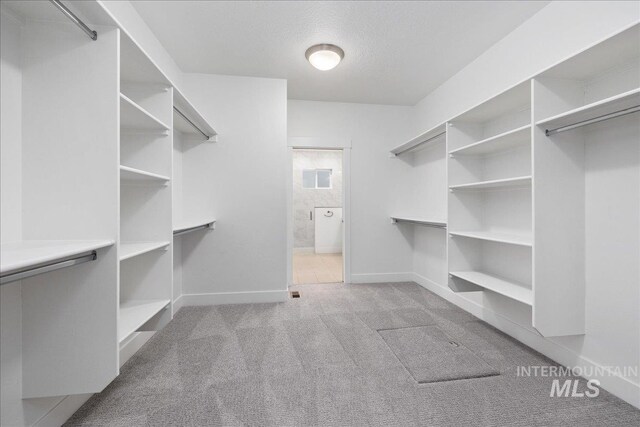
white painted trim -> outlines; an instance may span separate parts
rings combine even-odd
[[[587,368],[586,371],[597,372],[598,368],[603,368],[600,364],[576,353],[558,343],[541,336],[534,331],[516,323],[504,316],[476,303],[421,275],[414,273],[414,281],[426,289],[447,300],[519,341],[562,365],[569,367],[579,366]],[[616,396],[634,406],[640,409],[640,384],[633,383],[629,379],[613,374],[609,376],[599,376],[585,377],[589,379],[595,379],[599,381],[601,387]]]
[[[177,312],[181,309],[184,304],[184,297],[183,299],[184,294],[181,294],[179,297],[174,300],[173,305],[173,315],[175,316]]]
[[[293,148],[306,148],[311,149],[315,148],[322,149],[348,149],[352,148],[351,139],[342,137],[288,137],[288,147]]]
[[[343,233],[343,281],[347,283],[351,282],[351,185],[350,179],[351,167],[351,140],[346,138],[323,138],[301,137],[288,137],[286,185],[286,204],[287,208],[286,217],[287,249],[286,253],[287,261],[287,287],[293,286],[293,267],[292,263],[294,250],[293,193],[293,149],[315,148],[342,150],[343,172],[343,199],[342,203],[344,224]]]
[[[93,394],[86,394],[70,395],[62,397],[60,401],[37,421],[32,425],[40,427],[60,426],[66,422],[79,408],[93,396]],[[147,342],[154,334],[147,332],[133,334],[122,343],[120,347],[120,367]]]
[[[397,282],[414,281],[414,277],[413,273],[409,272],[399,272],[397,273],[374,273],[356,274],[352,274],[350,283],[388,283]]]
[[[226,304],[239,304],[260,303],[283,302],[288,298],[288,290],[272,290],[270,291],[229,292],[215,293],[193,294],[182,294],[183,306],[221,305]]]

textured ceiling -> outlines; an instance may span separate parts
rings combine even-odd
[[[545,6],[547,2],[511,1],[387,2],[343,1],[333,2],[311,1],[133,1],[134,6],[183,71],[189,72],[279,78],[288,79],[288,98],[295,99],[409,105],[413,105],[444,81]],[[318,43],[335,43],[345,50],[344,61],[334,70],[322,72],[315,69],[305,60],[304,53],[309,46]]]

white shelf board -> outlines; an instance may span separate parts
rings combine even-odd
[[[130,130],[137,130],[160,131],[169,130],[169,126],[164,123],[152,115],[125,95],[121,93],[120,96],[120,125],[121,129]]]
[[[450,154],[455,155],[459,154],[464,155],[484,155],[506,150],[527,144],[531,141],[531,125],[529,124],[500,134],[462,147],[451,151]]]
[[[440,228],[446,228],[447,225],[445,221],[425,219],[423,218],[418,218],[407,216],[391,216],[392,223],[402,222],[415,224],[433,227]]]
[[[539,121],[536,124],[550,130],[588,120],[625,109],[640,105],[640,87],[632,90],[574,109],[565,112]]]
[[[507,280],[497,276],[477,271],[455,271],[449,273],[450,275],[472,283],[488,290],[505,296],[520,302],[531,306],[533,303],[533,293],[531,289],[525,285],[514,281]]]
[[[116,243],[112,240],[26,240],[17,242],[3,243],[0,247],[0,273],[3,273],[37,266],[42,264],[64,259],[110,246]]]
[[[449,234],[453,236],[457,236],[482,240],[500,243],[531,247],[532,245],[532,238],[529,236],[500,233],[480,231],[451,231]]]
[[[449,121],[457,122],[468,122],[481,123],[493,120],[505,115],[531,108],[531,94],[530,81],[527,80],[475,106]]]
[[[168,182],[170,179],[169,177],[133,168],[120,165],[120,178],[125,181],[141,183],[151,183],[155,182],[162,183]]]
[[[120,261],[128,259],[156,250],[166,247],[171,243],[167,241],[160,241],[158,242],[121,242],[120,244],[119,257]]]
[[[128,83],[161,84],[169,87],[171,83],[153,61],[146,54],[137,43],[130,38],[125,31],[121,32],[120,55],[121,82]]]
[[[217,142],[217,133],[211,124],[206,119],[178,88],[174,86],[174,106],[180,110],[184,114],[193,122],[205,133],[210,136],[208,142]],[[205,138],[181,117],[174,112],[174,127],[183,133],[196,135]]]
[[[390,152],[392,155],[396,156],[402,153],[413,149],[423,144],[428,141],[431,143],[442,139],[443,141],[445,135],[438,137],[442,133],[446,132],[446,123],[443,123],[428,130],[406,142],[392,149]]]
[[[173,231],[174,235],[179,233],[179,235],[202,230],[205,226],[212,230],[215,226],[216,220],[214,219],[209,219],[211,220],[201,221],[185,222],[178,226],[173,226]]]
[[[119,309],[118,332],[119,343],[137,330],[143,325],[167,306],[171,301],[167,299],[165,300],[133,300],[120,303]]]
[[[453,190],[472,190],[516,187],[525,187],[531,185],[532,176],[521,176],[523,177],[518,177],[494,180],[476,182],[450,186],[449,188]]]

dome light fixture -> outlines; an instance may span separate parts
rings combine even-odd
[[[338,46],[330,44],[318,44],[306,49],[305,56],[312,65],[319,70],[324,71],[330,70],[336,67],[344,57],[344,51]]]

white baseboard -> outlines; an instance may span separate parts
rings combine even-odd
[[[412,281],[414,281],[414,277],[413,273],[372,273],[368,274],[351,274],[350,283],[378,283]]]
[[[213,305],[255,303],[260,303],[283,302],[288,298],[288,290],[273,290],[271,291],[237,292],[193,294],[183,294],[181,298],[182,299],[181,306]]]
[[[61,399],[59,403],[37,421],[33,426],[42,427],[62,426],[81,406],[93,396],[93,394],[66,395]],[[120,348],[120,367],[150,339],[153,334],[152,332],[144,332],[131,335],[128,339],[124,341]]]
[[[184,304],[184,299],[182,293],[179,297],[174,300],[173,305],[173,312],[174,316],[180,310]]]
[[[574,367],[578,366],[586,368],[583,371],[596,373],[602,369],[602,365],[579,354],[526,328],[491,310],[465,298],[446,287],[442,286],[427,278],[418,274],[414,273],[414,281],[420,285],[463,309],[549,358],[562,365],[569,367]],[[601,387],[616,396],[634,406],[640,409],[640,385],[636,384],[624,377],[612,373],[607,376],[590,376],[585,378],[598,380]]]

